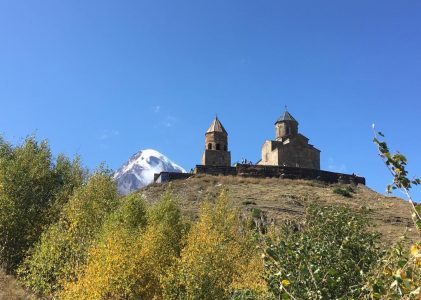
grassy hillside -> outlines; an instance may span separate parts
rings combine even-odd
[[[277,223],[284,219],[299,219],[303,217],[305,207],[312,203],[317,203],[321,205],[345,205],[355,209],[365,207],[370,210],[375,229],[382,234],[382,240],[387,246],[405,233],[411,240],[415,240],[417,235],[412,221],[409,204],[400,198],[384,196],[362,185],[354,186],[336,184],[332,185],[313,181],[280,179],[267,179],[247,178],[228,176],[210,176],[198,175],[185,180],[180,180],[162,184],[153,184],[139,191],[147,201],[155,201],[166,191],[171,190],[178,199],[183,210],[188,215],[195,219],[200,203],[206,199],[214,199],[221,189],[226,189],[233,204],[246,214],[254,210],[260,210],[266,215],[268,222]],[[352,187],[351,197],[346,197],[333,191],[338,188],[343,189]]]
[[[0,269],[0,300],[35,300],[36,298],[25,291],[19,284],[14,277],[10,275],[6,275],[4,271]]]

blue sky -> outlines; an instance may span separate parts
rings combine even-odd
[[[291,113],[300,123],[300,130],[321,152],[322,169],[365,175],[369,187],[382,191],[390,179],[387,171],[378,158],[372,140],[371,124],[375,123],[386,135],[392,149],[397,149],[408,156],[411,174],[421,176],[420,136],[421,96],[421,1],[244,1],[161,1],[40,1],[0,0],[0,132],[9,142],[20,143],[27,134],[36,133],[38,138],[49,140],[54,153],[79,154],[88,168],[94,168],[103,160],[114,170],[139,149],[153,148],[163,153],[188,170],[199,163],[204,146],[204,133],[217,112],[228,133],[233,162],[246,158],[253,161],[259,160],[261,143],[274,137],[274,122],[287,105]],[[414,190],[414,195],[419,199],[421,192]]]

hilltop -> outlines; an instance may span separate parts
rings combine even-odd
[[[374,229],[382,234],[382,242],[388,246],[405,233],[413,241],[417,235],[410,217],[411,213],[409,204],[400,198],[386,196],[378,193],[363,185],[351,186],[353,185],[328,184],[315,181],[282,179],[269,178],[265,179],[228,176],[196,175],[188,179],[173,181],[169,183],[149,185],[139,191],[146,201],[155,202],[167,191],[172,191],[186,215],[194,219],[197,215],[201,203],[207,199],[213,200],[222,189],[226,189],[233,205],[246,214],[254,210],[261,212],[265,215],[268,222],[277,224],[286,219],[303,219],[305,207],[313,203],[324,206],[337,205],[344,205],[354,209],[365,207],[370,210],[370,218],[374,224]],[[346,197],[333,191],[338,188],[343,189],[352,188],[351,197]]]

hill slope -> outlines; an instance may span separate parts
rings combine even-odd
[[[353,209],[365,207],[371,211],[370,217],[377,229],[382,235],[382,241],[386,244],[390,244],[406,232],[409,239],[415,239],[417,235],[410,217],[410,205],[402,199],[394,197],[388,197],[375,192],[364,185],[353,187],[352,198],[345,197],[334,192],[336,187],[347,187],[347,185],[329,185],[313,181],[278,179],[263,179],[226,176],[209,176],[197,175],[186,180],[180,180],[162,184],[154,184],[144,188],[139,191],[147,201],[155,202],[166,191],[171,190],[178,200],[185,213],[193,218],[196,216],[201,203],[207,199],[214,199],[222,189],[226,189],[233,204],[246,214],[255,209],[259,209],[266,215],[268,222],[278,223],[284,219],[301,219],[304,214],[305,207],[312,203],[317,203],[321,205],[346,205]]]

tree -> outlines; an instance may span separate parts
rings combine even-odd
[[[46,141],[37,142],[34,137],[28,137],[21,146],[12,146],[0,138],[0,264],[5,267],[11,273],[22,260],[28,250],[38,239],[43,229],[56,219],[60,207],[68,198],[76,187],[81,185],[84,179],[84,172],[77,159],[72,162],[64,156],[59,156],[54,164],[49,146]]]
[[[193,225],[187,237],[187,242],[176,265],[163,280],[165,299],[229,299],[236,289],[256,288],[264,289],[263,283],[260,279],[262,268],[261,259],[256,248],[257,244],[248,231],[241,224],[237,211],[230,207],[226,194],[222,192],[215,204],[205,203],[201,210],[198,222]]]
[[[185,227],[181,219],[181,214],[169,193],[147,212],[147,225],[141,220],[145,220],[144,213],[138,209],[140,202],[137,194],[128,197],[122,209],[119,210],[104,227],[102,237],[98,243],[90,248],[87,266],[81,272],[80,279],[67,283],[59,298],[67,299],[162,299],[162,292],[160,278],[173,266],[176,259],[180,254],[182,239]],[[117,222],[123,218],[124,222]]]
[[[88,180],[87,184],[78,188],[64,207],[57,222],[53,224],[45,231],[28,256],[19,268],[18,273],[20,278],[23,283],[37,293],[43,295],[51,295],[60,290],[64,282],[75,279],[78,269],[86,263],[87,251],[94,242],[106,217],[118,207],[118,198],[116,186],[110,175],[99,170]]]

